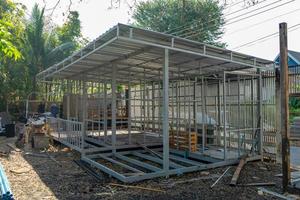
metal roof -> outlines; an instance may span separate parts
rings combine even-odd
[[[116,65],[117,73],[116,77],[118,82],[123,83],[133,82],[138,83],[145,80],[150,81],[156,81],[161,80],[164,56],[164,49],[169,49],[169,75],[170,79],[177,79],[182,77],[199,75],[204,74],[216,74],[225,71],[232,71],[253,68],[270,69],[273,65],[273,61],[263,59],[216,47],[202,43],[177,37],[172,35],[156,32],[122,24],[118,24],[80,50],[75,53],[64,60],[39,73],[36,77],[40,80],[47,80],[47,78],[52,78],[76,80],[99,81],[111,80],[112,74],[112,65]]]

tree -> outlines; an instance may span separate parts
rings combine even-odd
[[[70,11],[69,16],[68,14],[67,20],[62,26],[55,29],[55,33],[57,34],[58,44],[61,45],[70,42],[74,45],[60,54],[60,56],[64,58],[70,55],[76,50],[87,44],[88,40],[84,38],[81,33],[81,23],[79,19],[79,13],[76,11]]]
[[[224,46],[225,44],[218,42],[223,34],[224,17],[222,13],[223,7],[219,5],[217,0],[152,0],[138,3],[133,13],[134,25],[151,30],[170,33],[174,35],[219,46]]]
[[[0,19],[0,55],[3,59],[8,58],[13,58],[16,60],[20,58],[21,57],[21,53],[20,52],[15,46],[12,41],[13,41],[13,37],[9,30],[10,29],[14,26],[11,23],[7,22],[6,22],[2,19]]]
[[[41,71],[53,64],[60,61],[70,54],[75,50],[77,45],[76,41],[76,37],[80,34],[80,21],[76,21],[76,27],[74,31],[70,33],[69,27],[73,27],[68,23],[64,24],[68,28],[60,28],[58,27],[52,30],[45,30],[45,23],[44,8],[40,9],[36,3],[32,11],[31,16],[26,26],[27,41],[30,47],[29,52],[31,59],[29,63],[30,74],[32,78],[33,91],[37,91],[36,80],[36,74]],[[78,12],[77,15],[73,14],[71,15],[78,19]],[[60,29],[62,32],[58,33]],[[72,24],[73,20],[69,23]],[[67,36],[69,37],[62,37]]]
[[[42,70],[62,60],[86,43],[86,41],[81,35],[81,30],[78,12],[71,11],[65,23],[61,26],[48,26],[49,21],[45,20],[44,9],[40,9],[36,4],[33,8],[29,19],[26,19],[24,15],[25,11],[25,7],[21,4],[13,2],[9,0],[0,0],[0,89],[0,111],[4,110],[7,105],[11,103],[15,103],[26,98],[29,93],[33,91],[39,91],[44,88],[38,86],[36,82],[36,74]]]
[[[2,0],[0,3],[0,89],[0,110],[4,110],[4,109],[15,97],[19,95],[20,88],[24,86],[25,81],[24,74],[26,77],[26,67],[20,64],[23,58],[23,51],[24,25],[24,8],[22,5],[14,3],[8,0]]]
[[[4,1],[0,1],[0,58],[0,63],[2,60],[2,64],[4,59],[8,59],[12,58],[16,60],[20,59],[21,55],[20,51],[17,49],[16,44],[14,41],[16,41],[14,37],[18,36],[20,33],[20,28],[21,30],[22,26],[20,23],[19,18],[24,15],[23,14],[22,10],[15,4],[13,2],[6,0],[2,0]],[[17,28],[16,25],[20,25]]]

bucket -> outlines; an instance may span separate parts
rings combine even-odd
[[[6,137],[15,137],[15,124],[6,124],[5,127],[5,133]]]

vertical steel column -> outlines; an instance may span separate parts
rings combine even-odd
[[[87,126],[86,117],[87,119],[87,87],[85,79],[83,82],[83,86],[82,90],[83,88],[82,95],[83,93],[82,104],[82,118],[83,126],[82,135],[83,133],[82,140],[83,138],[81,148],[83,150],[85,145],[85,141]]]
[[[221,92],[220,88],[221,86],[221,82],[219,79],[218,82],[217,91],[218,95],[217,93],[218,103],[218,127],[217,131],[218,131],[217,135],[218,133],[217,138],[217,145],[221,145],[221,123],[222,125],[221,120],[222,120],[221,115]]]
[[[174,89],[174,83],[176,82],[172,82],[171,88],[171,92],[172,96],[171,97],[172,101],[171,106],[172,113],[171,128],[172,136],[174,133],[174,124],[175,114],[174,109],[175,101],[174,94],[175,96]]]
[[[248,128],[247,123],[247,110],[248,110],[247,106],[246,91],[247,93],[246,87],[246,83],[247,81],[245,77],[243,79],[243,93],[244,91],[243,98],[244,114],[243,116],[244,120],[244,128]],[[243,138],[243,147],[245,153],[246,151],[246,131],[244,131]]]
[[[182,105],[182,93],[181,91],[182,85],[180,77],[181,75],[181,69],[179,65],[178,69],[177,74],[178,72],[178,80],[180,80],[176,83],[178,83],[177,87],[178,87],[177,99],[178,105],[178,110],[177,108],[178,112],[177,117],[178,121],[177,130],[177,138],[179,138],[179,132],[181,131],[182,125],[181,109]],[[177,149],[179,149],[179,140],[177,139],[176,141],[177,145]]]
[[[146,92],[146,103],[147,107],[146,105],[147,109],[147,119],[146,123],[147,125],[147,131],[150,131],[150,95],[149,88],[147,85]],[[146,83],[145,84],[146,86]]]
[[[208,118],[207,120],[208,116],[207,100],[208,81],[208,78],[204,79],[204,115],[205,115],[204,119],[205,129],[204,128],[206,138],[205,139],[205,145],[209,146],[208,145],[209,138],[208,135]]]
[[[183,108],[184,118],[184,131],[188,130],[187,129],[187,123],[186,108],[186,102],[187,100],[186,95],[187,97],[186,90],[186,86],[187,88],[186,82],[186,78],[184,78],[183,81],[183,90],[184,88],[183,93],[183,104],[184,110]]]
[[[189,138],[188,136],[189,140],[189,150],[192,151],[191,146],[191,100],[192,102],[191,98],[191,94],[192,95],[190,90],[191,84],[190,79],[188,79],[188,96],[189,94],[188,98],[188,102],[189,100],[188,105],[188,130]]]
[[[169,103],[169,95],[168,91],[169,87],[169,50],[167,49],[165,49],[164,63],[163,70],[163,114],[162,112],[163,118],[163,169],[166,173],[166,175],[168,175],[169,167],[169,115],[168,111]]]
[[[227,137],[226,128],[226,73],[224,70],[223,75],[223,121],[224,129],[223,127],[224,141],[224,160],[228,159],[227,158],[227,140],[226,135]]]
[[[231,131],[230,133],[231,126],[230,128],[231,122],[230,124],[231,120],[231,102],[232,98],[231,93],[231,81],[229,77],[228,79],[228,83],[227,87],[228,95],[228,114],[227,118],[228,122],[228,126],[229,130],[228,133],[229,138],[228,139],[228,148],[230,152],[231,144]],[[234,126],[234,123],[233,124]]]
[[[262,91],[262,74],[260,69],[258,69],[257,72],[259,75],[258,79],[257,90],[258,108],[257,119],[259,119],[259,127],[258,150],[260,155],[264,154],[263,153],[263,121],[262,102],[263,104]]]
[[[107,140],[107,119],[108,121],[107,113],[108,115],[107,108],[107,104],[108,106],[107,99],[107,83],[105,80],[104,85],[104,142],[108,141]]]
[[[193,85],[193,110],[194,126],[194,130],[196,133],[197,134],[198,134],[197,125],[197,104],[196,95],[196,91],[197,77],[195,77]]]
[[[142,119],[143,135],[143,142],[145,145],[146,137],[146,93],[145,76],[145,70],[144,73],[144,81],[142,82],[141,80],[141,85],[143,84],[143,91],[141,88],[140,91],[142,101],[141,105]]]
[[[191,82],[189,78],[188,81],[188,86],[189,84],[188,91],[189,99],[188,97],[189,102],[188,105],[189,106],[188,109],[188,121],[189,121],[188,123],[189,125],[188,130],[189,128],[189,132],[191,132],[191,111],[192,101],[193,101],[191,97],[192,93],[191,95]]]
[[[205,131],[204,116],[205,109],[204,106],[205,102],[204,97],[204,76],[202,76],[201,79],[201,115],[202,131],[202,151],[204,154],[205,148]]]
[[[163,88],[161,84],[161,80],[158,84],[158,96],[159,94],[158,103],[158,129],[159,137],[161,137],[162,127],[162,122],[163,124],[162,119],[163,121],[161,113],[163,112],[162,107],[162,103],[163,99],[162,101],[163,98],[162,91],[161,91]],[[159,77],[161,77],[161,74],[159,70]]]
[[[256,147],[255,146],[256,143],[255,138],[256,140],[255,135],[256,130],[255,121],[254,105],[254,79],[252,75],[251,78],[251,110],[252,126],[252,142],[253,154],[254,152]]]
[[[134,125],[135,130],[137,126],[138,116],[136,114],[136,103],[137,101],[136,96],[136,92],[137,88],[135,85],[134,90],[133,103],[132,107],[133,105],[133,111]]]
[[[153,81],[152,84],[152,93],[151,91],[152,95],[152,132],[155,132],[155,123],[156,119],[155,118],[155,85]]]
[[[67,111],[67,119],[70,120],[70,102],[71,88],[70,80],[67,80],[67,109],[66,107]]]
[[[179,139],[180,123],[180,96],[179,98],[180,90],[180,80],[176,82],[176,137],[177,135],[176,146],[178,150],[179,148],[179,142],[178,137]]]
[[[112,65],[112,105],[111,112],[112,116],[111,120],[112,134],[112,144],[113,154],[117,153],[116,152],[116,100],[116,81],[116,65]]]
[[[100,135],[102,125],[101,120],[102,120],[101,113],[102,115],[101,110],[101,105],[103,105],[103,99],[100,94],[102,93],[99,91],[103,91],[103,83],[102,85],[101,80],[98,80],[100,81],[96,84],[98,84],[98,88],[97,91],[99,100],[98,104],[97,108],[98,106],[97,117],[98,115],[97,119],[98,135],[99,138],[97,139],[100,139],[101,133]]]
[[[241,120],[241,110],[240,95],[240,77],[238,74],[237,79],[237,85],[238,83],[237,87],[238,93],[237,92],[238,98],[237,96],[238,100],[238,157],[240,157],[241,141],[240,132],[241,122],[240,118]]]
[[[80,81],[77,81],[76,86],[77,91],[75,92],[77,93],[76,98],[75,113],[75,117],[78,122],[80,118],[79,117],[79,112],[78,110],[80,106],[80,101],[79,103],[81,93],[80,92],[81,90],[80,85]]]
[[[128,121],[127,119],[128,123],[128,143],[131,144],[131,84],[129,81],[128,86],[128,109],[127,107],[128,113]]]

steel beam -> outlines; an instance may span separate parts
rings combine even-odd
[[[116,66],[114,65],[112,65],[113,70],[112,77],[112,99],[111,112],[112,118],[111,122],[112,134],[112,141],[113,153],[116,153],[116,101],[117,103],[116,96],[116,91],[117,93],[116,86]]]
[[[125,182],[126,181],[126,177],[123,175],[103,165],[102,165],[99,163],[95,161],[84,156],[81,159],[86,162],[96,167],[102,171],[120,180],[121,181]]]
[[[155,162],[162,165],[163,164],[163,160],[157,157],[155,157],[148,155],[140,153],[135,151],[136,152],[132,152],[133,155],[150,161]],[[173,162],[170,162],[170,167],[175,169],[185,167],[183,166]]]
[[[165,49],[165,54],[163,70],[163,114],[162,112],[163,120],[163,161],[164,161],[163,165],[163,169],[167,174],[169,170],[169,110],[168,112],[169,106],[169,92],[168,94],[169,86],[169,50],[167,49]]]
[[[227,127],[226,120],[227,120],[226,113],[226,74],[227,73],[223,72],[223,130],[224,138],[223,136],[224,148],[224,160],[228,159],[227,158],[227,134],[226,125]]]
[[[151,171],[156,172],[161,170],[163,170],[159,168],[149,164],[145,162],[142,162],[138,160],[130,158],[126,156],[124,156],[120,154],[119,154],[114,155],[118,158],[130,163],[146,169]]]

